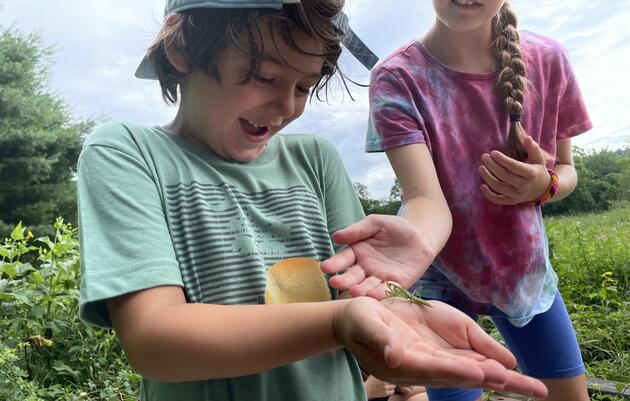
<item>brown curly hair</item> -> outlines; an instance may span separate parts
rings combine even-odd
[[[237,49],[248,55],[250,62],[248,72],[240,83],[244,84],[248,82],[258,73],[263,55],[260,20],[263,16],[268,21],[275,47],[278,37],[292,49],[305,56],[324,58],[321,76],[310,94],[321,100],[320,93],[323,89],[327,95],[329,81],[338,70],[337,62],[341,53],[341,43],[344,38],[344,33],[334,25],[334,18],[340,14],[345,0],[303,0],[295,4],[285,4],[281,10],[263,9],[237,9],[203,8],[186,10],[176,14],[177,18],[170,27],[164,26],[148,49],[147,56],[156,69],[162,92],[163,98],[167,104],[176,104],[185,75],[176,70],[166,57],[165,46],[175,46],[190,65],[216,79],[220,80],[217,69],[219,59],[225,50],[229,48]],[[323,43],[323,50],[321,54],[314,54],[304,51],[297,44],[293,35],[296,29]],[[343,74],[339,74],[345,87],[347,87]]]

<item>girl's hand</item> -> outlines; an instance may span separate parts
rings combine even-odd
[[[543,399],[548,391],[542,382],[513,371],[516,361],[512,354],[482,330],[475,322],[462,312],[441,302],[431,301],[432,307],[426,307],[395,298],[389,298],[379,302],[369,297],[360,297],[348,302],[336,312],[333,322],[334,332],[338,342],[354,354],[360,364],[371,374],[387,382],[401,386],[412,385],[479,387],[500,391],[510,391]]]
[[[332,238],[336,243],[349,245],[337,254],[321,263],[322,270],[327,273],[345,272],[330,278],[330,285],[334,288],[344,291],[348,290],[353,297],[367,295],[379,299],[385,298],[386,287],[384,281],[392,281],[398,283],[404,288],[408,288],[416,282],[424,270],[435,258],[434,252],[420,231],[402,217],[381,215],[371,215],[342,230],[335,232]]]
[[[378,398],[387,397],[393,394],[396,388],[396,386],[378,379],[371,375],[364,382],[366,393],[368,399],[374,398]]]
[[[547,170],[544,152],[531,137],[527,136],[523,143],[528,155],[528,159],[526,163],[515,160],[498,151],[493,151],[489,154],[483,154],[481,158],[483,165],[479,167],[479,173],[485,184],[481,186],[481,192],[488,199],[496,204],[503,205],[514,205],[525,202],[535,201],[545,194],[549,187],[551,178]]]

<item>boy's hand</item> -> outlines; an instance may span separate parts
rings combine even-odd
[[[529,136],[524,139],[523,143],[528,155],[527,164],[513,159],[498,151],[493,151],[489,154],[483,154],[481,158],[483,165],[479,167],[479,173],[485,184],[481,185],[481,192],[486,198],[496,204],[503,205],[513,205],[536,200],[545,194],[550,184],[551,179],[547,170],[545,154],[535,141]]]
[[[408,288],[415,283],[436,256],[420,231],[402,217],[382,215],[371,215],[350,226],[334,233],[332,238],[336,243],[348,245],[337,254],[321,263],[322,270],[327,273],[345,272],[330,278],[331,287],[344,291],[348,290],[353,297],[366,295],[379,299],[386,298],[386,287],[383,281],[394,281],[404,288]]]
[[[379,302],[371,298],[361,297],[352,300],[339,309],[334,318],[334,329],[337,340],[354,354],[360,364],[371,374],[390,383],[398,385],[428,385],[436,387],[456,386],[461,387],[479,387],[500,391],[509,391],[542,398],[546,397],[548,391],[542,382],[511,370],[515,365],[515,359],[511,353],[488,335],[471,319],[463,313],[441,302],[433,301],[431,308],[421,306],[399,299],[389,298]]]

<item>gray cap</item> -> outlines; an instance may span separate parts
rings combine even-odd
[[[295,4],[300,2],[300,0],[167,0],[164,12],[165,16],[175,12],[198,8],[268,8],[280,10],[284,4]],[[368,69],[372,68],[379,59],[356,35],[349,26],[348,22],[348,18],[345,13],[341,13],[334,21],[337,26],[346,34],[343,44],[354,56],[363,65]],[[145,56],[142,60],[135,73],[135,77],[143,79],[157,79],[156,66]]]

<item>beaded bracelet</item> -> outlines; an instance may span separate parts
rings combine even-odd
[[[530,202],[537,206],[545,203],[552,199],[559,187],[559,179],[557,174],[551,169],[547,169],[551,179],[549,186],[545,194],[535,201]]]

